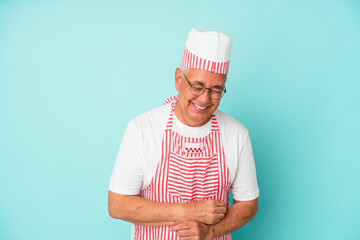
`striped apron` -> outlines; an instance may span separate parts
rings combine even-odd
[[[178,97],[171,97],[163,104],[171,104],[172,108],[167,123],[162,141],[162,156],[155,173],[149,185],[140,194],[141,197],[152,201],[168,203],[185,203],[207,199],[213,199],[225,201],[228,208],[228,195],[230,187],[229,168],[226,166],[224,150],[221,141],[218,123],[215,115],[212,116],[211,123],[211,131],[207,136],[198,138],[184,137],[173,130],[173,111]],[[135,231],[134,235],[136,240],[173,240],[178,239],[176,233],[170,231],[170,226],[150,227],[135,225]],[[222,240],[230,240],[232,235],[228,234],[215,239]]]

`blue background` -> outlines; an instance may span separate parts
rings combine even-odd
[[[233,239],[306,239],[349,240],[360,239],[359,217],[360,213],[359,103],[360,73],[360,2],[355,0],[331,1],[249,1],[125,1],[0,1],[0,234],[0,239],[54,239],[129,239],[131,224],[110,218],[107,213],[107,189],[110,176],[122,135],[128,121],[140,113],[159,106],[166,97],[176,94],[174,83],[174,71],[180,62],[188,32],[194,27],[204,28],[228,33],[234,40],[227,86],[228,91],[219,108],[235,117],[249,129],[254,151],[260,190],[259,211],[255,219],[233,234]]]

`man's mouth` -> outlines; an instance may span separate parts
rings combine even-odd
[[[205,106],[206,107],[202,107],[194,103],[193,103],[195,107],[196,107],[202,110],[208,108]]]

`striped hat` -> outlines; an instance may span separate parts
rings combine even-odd
[[[190,32],[187,39],[183,56],[181,61],[180,66],[188,68],[199,69],[221,74],[227,74],[229,69],[230,54],[231,54],[232,39],[228,34],[224,33],[215,32],[203,29],[194,28]]]

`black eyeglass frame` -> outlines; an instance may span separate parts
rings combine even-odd
[[[213,98],[211,93],[212,93],[213,90],[210,88],[203,88],[203,89],[202,93],[198,95],[193,93],[191,90],[193,86],[193,83],[192,85],[186,76],[182,71],[181,69],[180,71],[187,81],[190,87],[190,91],[192,94],[196,96],[200,96],[205,93],[206,89],[208,89],[210,94],[210,97],[215,100],[219,100],[223,97],[226,92],[226,87],[224,84],[224,89],[222,91],[221,97],[217,99],[218,98]]]

